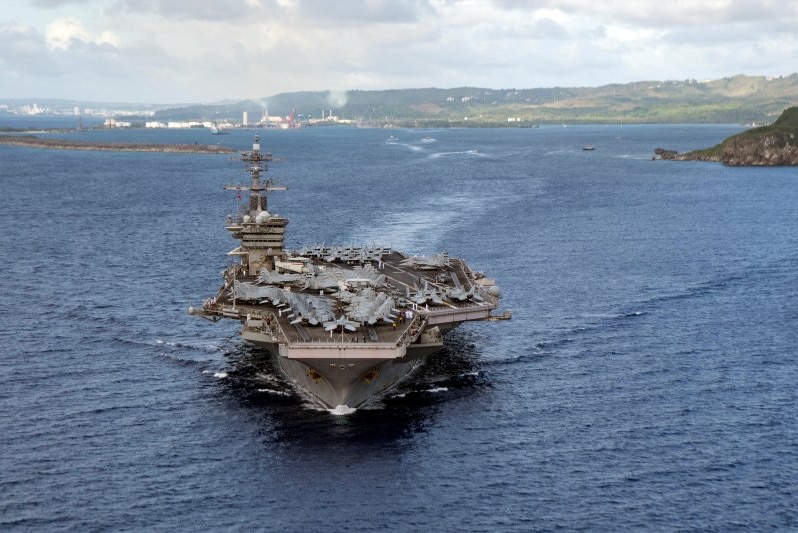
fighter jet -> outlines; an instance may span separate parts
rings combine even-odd
[[[360,324],[347,319],[347,315],[342,315],[334,320],[330,321],[324,323],[324,329],[327,331],[334,331],[340,328],[350,331],[354,331],[358,328]]]
[[[303,289],[321,290],[335,289],[339,286],[339,282],[343,280],[345,276],[343,271],[337,268],[331,269],[333,270],[327,269],[326,271],[307,275],[303,280]]]
[[[406,290],[406,298],[410,301],[420,305],[430,302],[439,305],[443,304],[441,295],[437,289],[430,289],[426,280],[425,279],[423,288],[411,293],[408,286]]]
[[[371,326],[379,320],[390,323],[394,321],[398,316],[400,311],[394,307],[396,305],[394,299],[385,295],[385,292],[380,294],[385,297],[379,305],[375,299],[376,308],[370,315],[368,322]]]
[[[291,284],[295,284],[304,279],[303,274],[286,274],[269,271],[262,268],[256,281],[260,284],[270,284],[274,285]]]
[[[407,266],[422,270],[432,270],[450,266],[448,254],[447,252],[442,252],[442,253],[429,256],[410,256],[400,264]]]
[[[483,299],[476,291],[476,286],[472,286],[470,290],[466,291],[460,287],[454,288],[447,290],[445,294],[448,299],[454,301],[454,300],[463,301],[474,299],[472,300],[482,301]]]
[[[229,292],[230,297],[233,298],[244,301],[259,301],[265,299],[271,299],[278,296],[282,292],[281,289],[271,286],[260,287],[247,282],[242,282],[235,280]]]

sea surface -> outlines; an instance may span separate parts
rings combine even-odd
[[[795,531],[798,527],[798,171],[794,168],[731,168],[712,163],[651,161],[655,147],[682,150],[711,146],[743,128],[736,125],[573,125],[520,129],[379,130],[336,127],[261,132],[263,148],[276,155],[269,174],[291,190],[271,195],[269,209],[289,218],[289,247],[318,243],[381,243],[419,254],[449,251],[496,280],[514,317],[510,322],[466,324],[448,336],[448,346],[402,385],[372,406],[342,417],[307,404],[276,371],[268,357],[239,339],[235,322],[212,323],[186,315],[187,307],[215,294],[235,243],[223,228],[226,214],[236,209],[236,198],[221,186],[244,177],[240,162],[223,155],[62,151],[0,146],[0,528],[5,531],[566,531]],[[160,131],[130,130],[51,134],[57,137],[104,141],[218,143],[245,150],[251,144],[255,129],[214,137],[205,130]]]

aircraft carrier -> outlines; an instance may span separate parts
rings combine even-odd
[[[223,273],[223,283],[216,295],[205,300],[200,308],[190,307],[188,313],[216,321],[226,317],[242,322],[242,338],[269,351],[298,389],[328,409],[359,408],[399,382],[427,356],[442,349],[445,333],[465,321],[510,319],[509,311],[494,316],[500,300],[500,291],[493,281],[470,269],[466,262],[443,253],[424,257],[414,256],[380,245],[347,246],[339,245],[313,245],[291,252],[284,247],[287,218],[268,212],[267,197],[270,192],[288,189],[263,176],[273,156],[261,151],[258,134],[251,150],[242,153],[240,158],[251,178],[250,184],[226,186],[244,200],[239,213],[227,216],[226,228],[239,245],[227,254],[234,259]]]

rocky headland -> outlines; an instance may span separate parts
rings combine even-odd
[[[767,126],[753,128],[727,138],[722,143],[710,148],[682,153],[657,147],[654,152],[654,159],[689,161],[708,161],[719,162],[731,166],[765,166],[798,165],[798,107],[792,107],[785,110],[775,122]]]
[[[77,150],[120,151],[135,152],[193,153],[212,154],[222,154],[235,153],[236,151],[231,148],[219,145],[179,144],[151,144],[129,143],[92,142],[55,139],[44,139],[31,135],[18,136],[0,135],[0,144],[50,149]]]

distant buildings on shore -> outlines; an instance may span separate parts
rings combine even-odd
[[[322,110],[320,119],[306,115],[298,114],[293,110],[287,116],[271,116],[265,108],[256,121],[251,120],[251,113],[243,110],[240,122],[229,119],[221,121],[197,120],[153,120],[157,110],[148,110],[129,108],[95,108],[64,104],[60,106],[43,106],[36,102],[22,104],[0,104],[0,112],[21,116],[75,116],[80,124],[83,117],[104,119],[102,126],[109,129],[138,127],[172,129],[207,128],[215,131],[244,127],[291,129],[306,126],[316,126],[340,124],[353,125],[357,123],[353,120],[343,119],[333,114],[333,110]],[[78,129],[83,127],[79,124]]]
[[[127,109],[123,109],[102,107],[98,108],[92,107],[81,107],[73,105],[66,105],[55,107],[40,105],[36,102],[28,104],[18,105],[0,104],[0,111],[15,115],[30,116],[46,115],[51,116],[80,116],[101,118],[138,117],[150,117],[155,114],[155,110]]]

